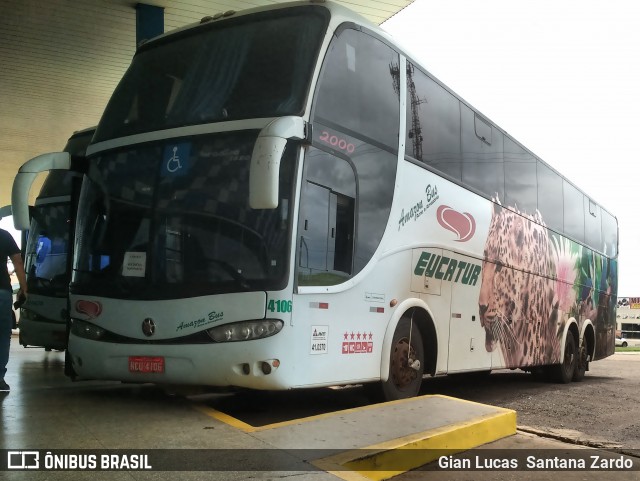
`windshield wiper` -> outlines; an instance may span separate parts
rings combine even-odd
[[[236,281],[244,288],[248,290],[251,289],[247,279],[237,269],[227,262],[219,259],[207,259],[206,258],[207,262],[214,263],[221,267],[223,271]]]

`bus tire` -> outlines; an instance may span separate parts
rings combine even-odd
[[[586,339],[583,339],[582,345],[578,348],[577,352],[576,365],[574,373],[572,379],[575,382],[579,382],[583,380],[588,366],[588,360],[586,344]]]
[[[577,357],[578,356],[574,334],[570,330],[567,334],[565,342],[564,355],[560,364],[553,366],[553,377],[556,382],[565,384],[571,382],[573,378],[576,369]]]
[[[388,380],[382,383],[383,396],[386,401],[409,398],[417,395],[420,389],[424,370],[424,349],[420,331],[416,322],[412,323],[410,318],[404,316],[399,322],[394,333],[391,348]]]

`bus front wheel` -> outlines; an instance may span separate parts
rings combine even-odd
[[[413,397],[418,394],[421,384],[424,371],[424,349],[420,331],[416,322],[410,318],[404,317],[399,322],[394,333],[391,349],[388,380],[382,383],[382,389],[384,397],[387,401]]]

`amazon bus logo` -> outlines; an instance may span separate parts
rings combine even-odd
[[[474,217],[468,213],[461,213],[445,205],[440,205],[437,210],[437,219],[439,224],[444,228],[456,234],[458,238],[453,240],[457,242],[465,242],[469,240],[475,235],[476,225]]]

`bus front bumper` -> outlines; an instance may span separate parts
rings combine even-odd
[[[284,360],[274,355],[275,350],[272,338],[245,342],[178,345],[118,344],[89,340],[71,334],[69,340],[69,352],[78,380],[116,380],[124,382],[225,387],[240,387],[253,389],[274,390],[291,389],[291,385],[284,382]]]

